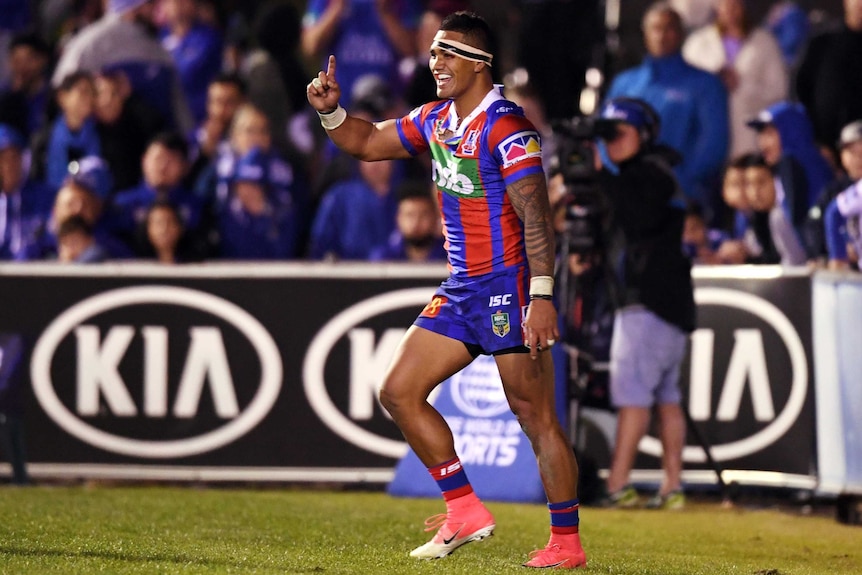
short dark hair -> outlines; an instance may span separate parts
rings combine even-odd
[[[217,84],[229,84],[235,86],[243,96],[247,95],[247,85],[243,78],[237,74],[232,72],[220,72],[210,81],[210,85]]]
[[[151,204],[147,210],[144,220],[145,223],[149,222],[149,218],[154,211],[158,209],[166,209],[170,211],[182,230],[185,226],[182,218],[176,204],[169,200],[164,198],[159,198]]]
[[[75,233],[81,233],[89,236],[93,236],[93,228],[81,215],[73,215],[63,220],[59,225],[57,229],[57,238],[60,239]]]
[[[727,165],[725,171],[728,169],[743,169],[752,166],[761,164],[766,166],[765,160],[763,158],[759,153],[746,153],[735,157],[730,160]]]
[[[494,49],[493,33],[490,27],[484,19],[476,13],[468,11],[457,11],[445,17],[440,25],[439,30],[455,32],[463,34],[470,45],[488,52],[494,54]]]
[[[39,35],[31,31],[24,31],[13,36],[9,45],[9,52],[11,53],[14,49],[22,46],[27,47],[40,54],[49,58],[51,54],[51,48]]]
[[[664,14],[668,14],[679,32],[684,33],[685,27],[682,17],[669,1],[665,0],[660,0],[648,6],[643,15],[641,23],[641,27],[643,28],[647,20],[653,13]]]
[[[169,150],[180,154],[184,160],[188,160],[189,148],[187,141],[182,135],[177,132],[169,131],[159,133],[150,140],[148,147],[156,144],[160,145]]]
[[[82,70],[78,70],[65,76],[57,87],[57,92],[66,92],[70,90],[82,80],[87,80],[92,86],[94,83],[94,75],[88,71]]]
[[[397,186],[396,191],[399,202],[409,199],[422,199],[427,200],[433,203],[434,199],[431,194],[430,188],[426,179],[410,178],[403,181]]]

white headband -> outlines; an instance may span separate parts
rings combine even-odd
[[[467,44],[446,38],[441,37],[443,31],[439,31],[432,42],[431,49],[436,48],[454,55],[471,61],[484,63],[491,68],[493,55],[489,53]]]

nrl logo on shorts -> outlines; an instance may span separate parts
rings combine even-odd
[[[499,311],[491,316],[491,320],[493,332],[499,337],[504,338],[510,331],[510,327],[509,314]]]

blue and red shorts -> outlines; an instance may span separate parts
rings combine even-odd
[[[524,345],[523,323],[529,301],[529,273],[524,265],[513,271],[490,274],[464,281],[451,278],[444,281],[415,321],[415,325],[431,331],[463,342],[474,356],[481,354],[520,353],[530,351]]]

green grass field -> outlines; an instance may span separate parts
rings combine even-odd
[[[381,493],[308,490],[199,489],[190,487],[0,487],[0,572],[4,574],[199,574],[484,574],[531,573],[520,565],[531,550],[547,542],[547,512],[543,505],[488,503],[498,522],[495,536],[481,542],[470,544],[445,559],[419,562],[408,557],[407,552],[428,538],[422,530],[424,517],[443,511],[442,501],[393,498]],[[781,575],[862,574],[862,528],[842,525],[828,517],[807,516],[776,510],[726,509],[715,503],[695,503],[682,512],[625,511],[583,508],[581,530],[591,573],[678,575],[709,574]]]

